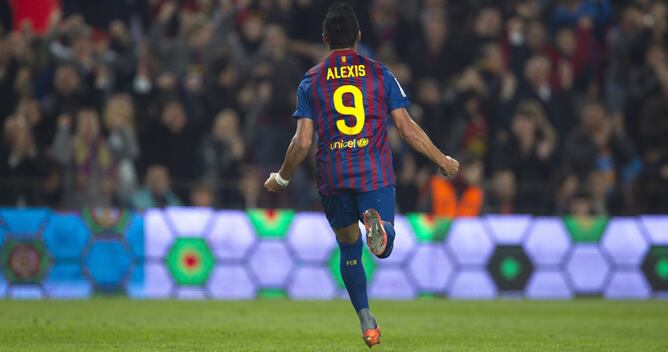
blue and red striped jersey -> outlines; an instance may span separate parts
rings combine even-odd
[[[305,75],[297,90],[297,107],[293,117],[312,119],[318,138],[318,147],[316,157],[316,176],[319,192],[326,195],[336,194],[345,191],[350,191],[358,193],[371,191],[395,184],[395,176],[392,163],[392,157],[387,134],[387,126],[390,122],[389,112],[410,105],[409,100],[395,77],[384,65],[360,55],[353,50],[335,50],[320,63],[309,70]]]

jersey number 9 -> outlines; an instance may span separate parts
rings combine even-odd
[[[337,129],[343,134],[352,136],[360,133],[364,127],[365,123],[365,114],[362,91],[354,85],[343,85],[335,90],[333,96],[334,107],[337,112],[342,115],[351,116],[355,116],[355,123],[352,127],[347,125],[345,119],[341,119],[337,120],[336,125]],[[353,95],[353,106],[345,106],[343,100],[343,96],[345,93],[349,93]]]

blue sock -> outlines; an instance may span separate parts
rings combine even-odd
[[[354,307],[356,312],[369,307],[368,303],[366,279],[365,273],[362,261],[362,253],[363,243],[360,235],[354,244],[339,244],[341,254],[340,259],[340,271],[351,301]]]
[[[395,231],[393,226],[390,222],[384,221],[383,222],[383,226],[385,231],[387,235],[387,244],[386,249],[383,253],[383,254],[378,257],[382,259],[389,257],[392,253],[395,236]]]

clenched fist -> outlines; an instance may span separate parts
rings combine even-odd
[[[442,174],[447,177],[452,177],[456,175],[458,173],[459,169],[459,162],[453,158],[449,156],[446,156],[444,160],[439,167]]]

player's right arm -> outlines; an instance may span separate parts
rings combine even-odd
[[[424,131],[410,116],[406,109],[402,107],[391,111],[390,114],[394,124],[403,139],[416,151],[422,154],[428,158],[439,167],[442,173],[447,177],[451,177],[457,174],[459,167],[459,163],[453,158],[444,154],[436,147],[428,136]]]

